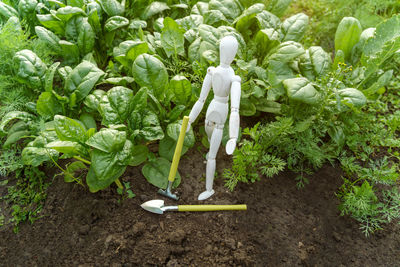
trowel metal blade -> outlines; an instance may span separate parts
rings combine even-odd
[[[164,200],[151,200],[142,204],[141,207],[146,210],[153,213],[159,214],[163,214],[164,211],[161,209],[164,205]]]

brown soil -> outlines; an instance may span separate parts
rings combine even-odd
[[[362,234],[357,223],[349,218],[339,216],[338,201],[334,194],[342,183],[339,169],[326,165],[310,179],[310,184],[300,191],[295,188],[294,173],[286,172],[271,179],[264,178],[255,184],[240,184],[232,194],[223,185],[222,178],[215,181],[216,194],[204,203],[215,204],[248,204],[248,211],[187,213],[168,212],[162,216],[143,211],[139,206],[144,201],[159,198],[154,187],[147,183],[138,168],[129,168],[122,179],[131,182],[137,197],[118,203],[119,196],[114,187],[96,194],[91,194],[80,186],[67,184],[58,177],[49,190],[43,213],[44,217],[34,223],[22,225],[18,234],[13,234],[11,226],[0,228],[0,266],[192,266],[391,266],[400,266],[400,226],[395,224],[387,226],[384,230],[368,238]],[[180,204],[199,204],[196,197],[204,188],[203,174],[205,170],[202,154],[193,148],[181,161],[180,170],[183,180],[177,191],[181,197]],[[230,165],[230,158],[220,151],[217,163],[219,172]],[[177,204],[172,200],[166,200],[166,204]]]

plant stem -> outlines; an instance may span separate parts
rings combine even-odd
[[[115,182],[117,186],[121,189],[123,189],[124,188],[119,179],[116,179]]]
[[[91,162],[78,156],[74,156],[72,157],[83,162],[89,165],[91,165]]]

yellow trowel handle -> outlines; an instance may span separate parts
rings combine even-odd
[[[181,154],[186,131],[189,119],[189,117],[188,116],[184,116],[181,127],[180,132],[175,150],[170,170],[168,180],[171,182],[173,182],[175,178],[180,158]]]
[[[247,205],[243,204],[239,205],[178,205],[178,211],[214,211],[233,210],[247,210]]]

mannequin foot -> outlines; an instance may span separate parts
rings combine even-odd
[[[203,192],[198,196],[198,200],[204,200],[212,196],[215,192],[214,190],[207,190]]]

